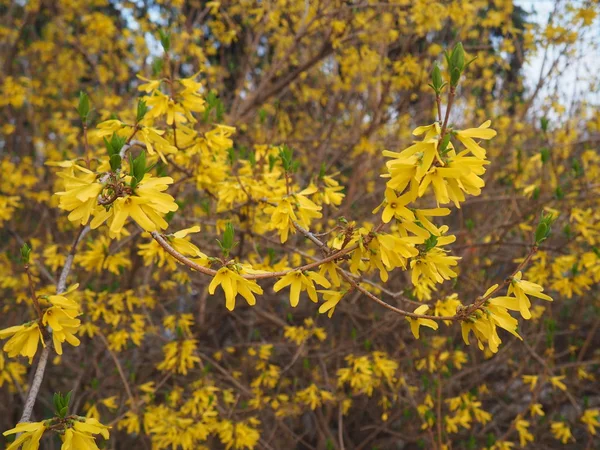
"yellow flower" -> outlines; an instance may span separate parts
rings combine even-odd
[[[419,340],[420,334],[420,326],[425,326],[437,330],[438,328],[438,323],[432,319],[420,318],[416,318],[406,317],[410,324],[411,330],[415,338]],[[417,308],[414,311],[415,314],[424,315],[429,309],[429,305],[422,305]]]
[[[591,435],[596,435],[596,427],[600,427],[600,409],[587,409],[584,413],[580,419],[580,421],[586,425],[588,430]]]
[[[335,309],[337,305],[347,292],[345,291],[340,292],[331,290],[320,290],[316,291],[322,294],[325,301],[319,308],[318,312],[322,314],[327,313],[328,317],[331,318]]]
[[[320,265],[319,274],[324,276],[326,273],[331,281],[333,286],[340,286],[341,282],[338,273],[338,267],[336,263],[332,261]]]
[[[478,158],[483,159],[486,157],[486,151],[476,143],[473,138],[489,140],[497,134],[495,130],[489,128],[491,124],[490,119],[477,128],[473,128],[462,130],[458,130],[454,132],[456,136],[463,144],[470,151]]]
[[[45,347],[45,345],[41,331],[38,322],[34,322],[28,325],[21,325],[10,327],[0,331],[0,339],[5,339],[10,336],[13,336],[6,343],[3,348],[4,351],[8,353],[9,357],[14,357],[20,354],[21,355],[29,358],[30,365],[38,347],[38,343],[41,342],[43,347]]]
[[[528,427],[530,426],[530,422],[525,420],[519,415],[515,420],[515,428],[519,434],[520,442],[520,447],[525,447],[528,442],[534,442],[534,436],[529,432]]]
[[[21,435],[5,449],[8,450],[18,450],[22,445],[23,450],[38,450],[40,442],[40,440],[46,429],[44,422],[22,422],[12,429],[3,432],[3,435],[6,436],[19,433]]]
[[[298,221],[305,228],[309,228],[312,219],[322,217],[322,215],[319,211],[323,208],[317,205],[306,196],[314,194],[319,190],[314,186],[305,189],[300,192],[293,195],[293,198],[296,202]]]
[[[511,450],[514,446],[515,444],[509,441],[496,441],[494,445],[492,446],[490,450]]]
[[[117,428],[120,430],[125,429],[128,434],[135,434],[140,432],[141,428],[140,421],[138,415],[132,411],[128,411],[122,419],[118,423]]]
[[[535,375],[524,375],[523,374],[522,379],[524,383],[529,384],[531,392],[535,389],[535,388],[537,384],[538,380],[539,377]]]
[[[105,439],[109,439],[109,427],[102,424],[97,420],[92,418],[86,418],[82,421],[76,421],[74,424],[74,429],[82,433],[93,434],[99,434]]]
[[[44,316],[44,324],[49,324],[52,328],[52,337],[54,346],[58,355],[62,355],[62,343],[66,341],[73,346],[79,346],[80,340],[75,335],[80,325],[80,320],[71,318],[65,311],[59,309],[55,309],[53,314],[49,309]]]
[[[95,216],[90,225],[93,230],[110,218],[110,232],[119,234],[129,216],[142,228],[146,231],[156,231],[160,229],[166,229],[168,225],[161,215],[176,211],[178,207],[172,196],[163,192],[173,183],[173,179],[169,177],[162,177],[156,178],[147,174],[136,188],[135,195],[117,198],[108,210],[101,209]]]
[[[188,256],[204,258],[208,257],[198,249],[198,247],[193,244],[187,239],[186,239],[189,234],[196,233],[200,231],[200,226],[196,226],[198,225],[192,227],[178,231],[172,234],[166,236],[169,242],[178,252]]]
[[[167,161],[164,155],[177,153],[177,147],[169,143],[166,139],[161,136],[165,131],[150,127],[142,127],[139,132],[141,140],[146,144],[146,149],[151,156],[157,153],[162,161],[166,164]]]
[[[567,391],[567,386],[561,381],[567,376],[563,375],[562,376],[558,376],[550,377],[550,381],[553,386],[563,391]]]
[[[542,408],[542,405],[538,403],[537,403],[530,405],[530,411],[532,416],[538,415],[540,416],[544,416],[545,414]]]
[[[201,95],[194,90],[196,90],[195,86],[190,87],[181,92],[180,97],[180,101],[179,103],[183,108],[186,116],[190,122],[196,122],[191,113],[194,112],[201,112],[205,111],[205,101]],[[184,84],[189,81],[188,86],[192,85],[189,83],[195,83],[192,80],[179,80]],[[199,86],[201,84],[196,82]]]
[[[70,310],[79,310],[79,304],[74,300],[67,298],[66,296],[75,291],[79,287],[78,283],[72,285],[65,291],[60,294],[52,295],[45,297],[52,305],[65,309]]]
[[[103,405],[104,405],[110,410],[114,410],[118,408],[118,406],[116,402],[117,397],[116,395],[104,399],[100,401]]]
[[[441,236],[440,228],[436,227],[427,217],[437,217],[449,215],[451,211],[447,208],[432,208],[430,209],[419,209],[415,210],[415,214],[416,218],[426,231],[430,233],[435,236]],[[429,238],[429,235],[425,235],[425,239]]]
[[[97,419],[91,418],[80,418],[81,421],[75,420],[72,427],[67,428],[61,438],[63,442],[60,450],[100,450],[96,444],[93,434],[100,434],[107,440],[109,437],[108,427],[101,424]]]
[[[137,73],[136,77],[141,80],[146,82],[147,83],[140,84],[137,89],[140,91],[145,91],[143,92],[149,93],[159,88],[160,84],[161,84],[162,80],[152,80],[144,77],[138,74]]]
[[[275,292],[278,292],[286,286],[290,286],[290,305],[294,307],[298,306],[300,293],[303,291],[307,291],[310,299],[317,304],[318,301],[317,292],[314,285],[315,282],[320,285],[326,288],[330,287],[329,281],[321,275],[315,272],[307,271],[303,272],[296,270],[284,275],[280,280],[276,282],[273,288]]]
[[[480,349],[484,351],[484,347],[483,343],[487,343],[491,352],[496,353],[500,344],[502,342],[498,334],[495,320],[488,313],[477,312],[476,314],[461,322],[461,328],[463,340],[467,346],[469,343],[469,335],[471,331],[475,334]]]
[[[193,368],[195,364],[201,361],[199,357],[194,354],[196,351],[197,345],[197,341],[193,339],[184,339],[186,340],[170,342],[163,346],[164,360],[157,365],[157,369],[163,371],[175,371],[180,374],[187,375],[189,369]]]
[[[411,277],[412,284],[416,286],[421,282],[421,278],[429,279],[434,282],[441,283],[445,280],[448,280],[457,276],[452,267],[456,266],[460,257],[448,256],[446,250],[434,247],[410,261],[410,266],[412,270]]]
[[[413,200],[409,194],[405,194],[399,197],[396,194],[393,189],[387,188],[385,192],[386,205],[382,214],[382,221],[388,224],[393,217],[398,219],[402,218],[408,221],[414,221],[415,217],[412,211],[405,207]]]
[[[562,444],[566,444],[571,439],[575,441],[574,437],[572,436],[571,431],[568,425],[563,422],[551,422],[551,431],[553,435],[556,439],[561,441]]]
[[[175,102],[173,99],[157,90],[154,90],[153,95],[143,97],[147,104],[151,109],[146,114],[146,118],[151,119],[166,115],[166,121],[168,125],[172,125],[177,119],[177,122],[184,122],[187,120],[184,116],[185,111],[183,107]]]
[[[551,297],[543,293],[543,288],[539,285],[528,281],[522,280],[522,274],[520,270],[512,279],[508,289],[508,295],[514,294],[519,302],[519,309],[523,318],[526,319],[531,319],[531,314],[530,309],[531,303],[527,295],[530,295],[548,301],[552,301]]]
[[[507,309],[513,309],[518,306],[515,298],[511,297],[498,297],[489,299],[486,306],[487,306],[486,311],[489,314],[496,325],[506,330],[518,338],[522,340],[521,336],[517,332],[518,324],[518,320],[514,318],[508,313]],[[511,308],[507,308],[506,304],[512,307]]]
[[[262,289],[254,280],[247,280],[237,273],[226,267],[222,267],[214,277],[209,286],[208,290],[211,295],[214,295],[216,287],[220,285],[226,297],[226,308],[231,311],[235,308],[235,299],[238,294],[242,295],[246,300],[249,305],[255,305],[256,301],[254,293],[260,294],[264,293]]]
[[[290,231],[295,233],[293,222],[297,220],[297,217],[295,213],[290,199],[286,198],[279,201],[278,205],[265,208],[266,214],[271,214],[270,225],[271,229],[277,229],[280,236],[281,243],[285,243],[287,241]]]
[[[255,448],[260,439],[260,432],[256,427],[261,423],[256,419],[251,417],[251,418],[245,421],[235,423],[228,420],[221,420],[215,427],[215,431],[218,433],[221,443],[225,445],[225,450],[228,450],[232,448],[238,450]]]
[[[96,174],[87,169],[77,165],[72,165],[67,172],[59,172],[57,175],[63,180],[65,191],[55,192],[59,199],[59,207],[64,210],[71,211],[68,218],[71,222],[83,224],[87,223],[92,213],[97,206],[97,199],[103,188],[102,184],[96,182]],[[76,175],[73,169],[77,169],[80,173]]]

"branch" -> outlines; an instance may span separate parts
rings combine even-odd
[[[32,414],[34,405],[44,376],[45,368],[46,367],[50,350],[50,343],[45,347],[44,347],[40,356],[32,384],[28,393],[23,412],[19,423],[25,422],[29,422]]]
[[[21,417],[19,423],[30,421],[36,399],[40,389],[48,359],[49,353],[52,346],[51,340],[43,349],[35,372],[32,384],[28,392],[23,412]],[[70,272],[77,246],[81,240],[90,229],[89,225],[81,228],[77,236],[74,241],[64,266],[61,272],[57,286],[57,294],[60,294],[66,290],[66,281]]]
[[[358,248],[358,244],[351,246],[335,252],[322,259],[297,267],[275,272],[248,274],[240,274],[243,278],[251,280],[277,278],[284,276],[289,273],[296,271],[304,271],[316,268],[323,264],[336,260]],[[151,232],[152,237],[159,243],[164,250],[180,262],[190,268],[206,275],[215,276],[217,271],[200,265],[192,261],[174,249],[160,233],[156,232]],[[315,239],[314,235],[310,235]]]

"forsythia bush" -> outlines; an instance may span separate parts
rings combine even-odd
[[[600,7],[597,2],[556,3],[545,24],[511,1],[196,1],[39,1],[2,3],[2,134],[0,140],[0,288],[2,295],[0,373],[3,449],[143,449],[430,449],[597,448],[600,423],[600,200],[600,110],[590,95],[600,84],[588,61]],[[565,77],[578,73],[565,90]],[[539,74],[529,66],[542,60]]]

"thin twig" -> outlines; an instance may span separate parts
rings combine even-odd
[[[31,417],[36,400],[40,389],[48,359],[49,353],[52,345],[51,340],[43,349],[38,362],[32,383],[27,395],[27,399],[25,403],[23,412],[19,423],[25,422],[29,422]],[[61,273],[57,285],[57,294],[61,294],[65,291],[66,281],[68,277],[76,251],[77,246],[81,240],[90,229],[89,225],[81,228],[74,242]]]

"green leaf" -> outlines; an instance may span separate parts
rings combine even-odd
[[[115,154],[111,156],[110,157],[110,162],[111,170],[114,172],[121,168],[121,166],[122,160],[120,155],[119,154]]]
[[[549,227],[546,223],[540,222],[542,223],[539,223],[535,233],[535,240],[536,244],[538,244],[545,240],[549,231]]]
[[[58,415],[62,418],[66,417],[66,416],[68,412],[68,406],[65,406],[58,411]]]
[[[461,71],[457,68],[453,68],[450,72],[450,83],[452,87],[456,87],[457,86],[461,76]]]
[[[164,64],[164,62],[162,58],[157,58],[153,61],[152,66],[152,70],[153,76],[157,76],[162,72]]]
[[[109,156],[111,156],[115,153],[112,146],[111,142],[106,139],[106,137],[103,137],[103,140]]]
[[[132,166],[133,176],[136,181],[135,186],[133,183],[132,186],[133,187],[137,186],[143,179],[146,173],[147,173],[146,168],[146,155],[144,150],[138,156],[138,157],[133,160],[133,168]]]
[[[449,150],[448,146],[450,142],[451,137],[451,133],[446,133],[448,134],[445,134],[439,145],[439,152],[441,156],[444,156]]]
[[[223,240],[220,242],[221,248],[225,257],[227,257],[234,246],[234,228],[231,222],[227,222],[223,236]]]
[[[465,65],[465,56],[464,49],[461,42],[458,42],[455,46],[450,57],[450,63],[452,69],[456,68],[462,71]]]
[[[165,30],[159,29],[159,34],[161,45],[166,54],[167,53],[168,53],[171,47],[171,34],[164,31]]]
[[[224,105],[220,99],[218,99],[218,102],[215,109],[216,113],[216,121],[218,122],[222,122],[225,110]]]
[[[83,123],[87,125],[87,121],[89,114],[90,108],[90,104],[88,95],[84,91],[80,91],[79,97],[79,101],[77,110],[81,119]]]
[[[443,80],[441,71],[437,63],[435,63],[431,75],[431,79],[432,81],[430,85],[435,92],[438,97],[441,93],[442,89],[444,88],[446,84]]]
[[[24,264],[28,264],[30,259],[31,247],[26,243],[24,243],[20,250],[22,263]]]
[[[250,163],[251,167],[254,167],[256,164],[256,154],[253,148],[248,150],[247,158]]]
[[[326,173],[326,166],[324,162],[322,163],[321,164],[320,169],[318,177],[319,179],[323,179]]]
[[[64,399],[65,399],[64,404],[65,406],[69,406],[73,391],[69,391],[66,395]]]
[[[438,240],[437,236],[433,235],[429,235],[431,236],[424,242],[424,252],[427,252],[436,246],[438,242]]]
[[[267,116],[267,113],[265,109],[262,108],[258,111],[259,115],[259,119],[261,124],[264,124],[265,121]]]
[[[56,393],[54,393],[53,398],[53,404],[56,411],[57,412],[59,412],[62,407],[60,396],[60,394]]]
[[[286,172],[292,172],[294,167],[292,158],[293,152],[291,148],[284,144],[280,147],[279,154],[280,159],[283,167]]]
[[[103,138],[105,146],[109,155],[109,157],[115,155],[119,155],[120,152],[126,141],[126,138],[120,136],[115,133],[114,132],[109,142],[105,137]]]
[[[579,178],[583,176],[584,174],[584,170],[582,166],[578,160],[574,158],[572,160],[572,166],[573,174],[575,178]]]
[[[269,172],[273,172],[272,171],[278,158],[271,154],[268,157],[269,167]]]
[[[148,110],[146,103],[144,100],[140,99],[138,102],[137,107],[136,117],[136,121],[139,122],[143,119]]]
[[[233,166],[235,162],[237,159],[237,157],[235,149],[233,147],[226,149],[227,153],[227,160],[229,164],[229,165]]]
[[[563,199],[564,197],[564,193],[561,187],[559,186],[558,186],[555,191],[555,197],[559,200]]]

